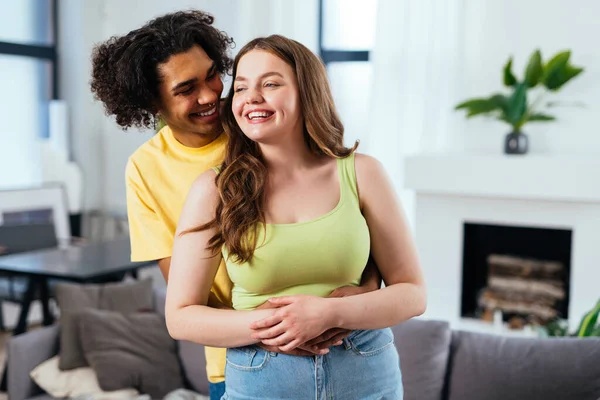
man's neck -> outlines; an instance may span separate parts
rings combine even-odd
[[[200,134],[192,132],[184,132],[172,130],[173,136],[178,142],[187,147],[194,148],[198,148],[203,147],[211,143],[219,137],[224,131],[212,134]]]

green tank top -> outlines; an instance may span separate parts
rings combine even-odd
[[[261,228],[259,240],[252,259],[246,263],[235,263],[227,259],[228,253],[224,245],[222,253],[226,261],[227,271],[233,284],[232,296],[233,306],[236,310],[252,310],[272,297],[301,294],[325,297],[337,288],[349,285],[359,285],[370,251],[370,236],[366,222],[360,210],[354,164],[354,154],[342,159],[337,159],[337,168],[340,186],[340,200],[334,209],[318,218],[305,222],[289,224],[265,224],[266,234]]]

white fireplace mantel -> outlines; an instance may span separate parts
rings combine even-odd
[[[586,202],[600,202],[600,159],[577,157],[531,155],[478,155],[456,154],[433,154],[429,155],[418,155],[407,157],[405,167],[405,181],[407,187],[419,193],[428,193],[478,196],[500,198],[527,199]]]
[[[460,316],[462,273],[463,228],[465,222],[476,223],[570,229],[572,234],[570,298],[569,307],[569,324],[572,329],[576,328],[584,312],[588,311],[600,297],[600,160],[580,157],[484,155],[450,154],[427,154],[407,157],[405,165],[405,188],[416,191],[414,225],[417,245],[428,288],[429,297],[426,317],[448,320],[459,328],[472,329]]]

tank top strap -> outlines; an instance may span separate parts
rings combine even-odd
[[[337,159],[337,164],[340,182],[342,193],[346,198],[358,201],[358,192],[356,180],[355,165],[355,157],[354,152],[346,157]]]

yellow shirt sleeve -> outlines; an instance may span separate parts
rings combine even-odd
[[[174,234],[153,208],[154,204],[152,195],[142,178],[137,167],[133,161],[129,160],[126,169],[126,188],[127,210],[130,234],[131,250],[131,260],[135,262],[140,261],[157,260],[171,256],[173,243]]]

